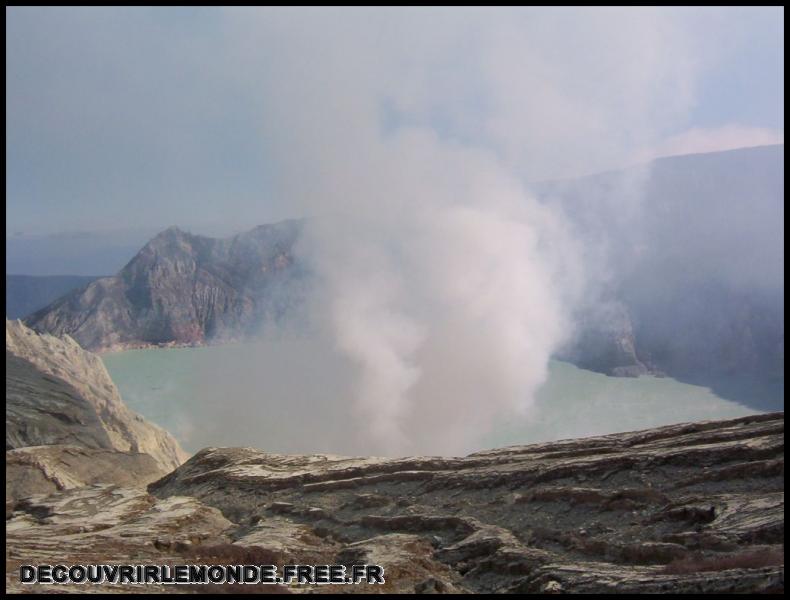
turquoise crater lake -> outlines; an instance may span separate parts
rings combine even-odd
[[[359,454],[365,451],[351,444],[349,430],[349,384],[338,375],[347,371],[337,358],[320,357],[308,342],[294,340],[192,348],[130,350],[101,356],[128,406],[173,433],[187,451],[193,452],[207,446],[251,446],[274,452]],[[771,410],[783,410],[783,382],[760,394],[769,399],[758,408],[714,393],[709,387],[684,383],[668,377],[615,378],[580,369],[565,362],[551,361],[548,379],[538,391],[534,405],[524,417],[508,418],[476,442],[472,450],[634,430],[682,422],[736,417]]]

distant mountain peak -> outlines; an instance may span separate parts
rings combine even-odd
[[[205,239],[211,239],[188,232],[176,226],[171,226],[157,234],[145,244],[135,258],[147,252],[153,251],[158,253],[163,251],[167,252],[169,248],[190,247],[196,240]]]
[[[85,349],[103,349],[168,344],[201,344],[217,338],[242,338],[254,331],[260,323],[277,317],[292,300],[287,293],[273,293],[274,289],[288,279],[290,265],[294,262],[292,251],[298,232],[293,221],[261,227],[223,240],[189,233],[175,226],[170,227],[153,237],[116,276],[94,282],[83,290],[62,298],[28,317],[28,324],[37,331],[72,335]]]
[[[172,225],[155,236],[154,239],[165,237],[180,237],[188,236],[193,235],[175,225]]]

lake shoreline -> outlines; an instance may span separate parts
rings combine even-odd
[[[101,355],[104,364],[131,409],[172,432],[187,450],[193,452],[207,446],[245,445],[280,453],[376,454],[363,444],[356,402],[354,372],[343,357],[332,356],[309,340],[289,340],[138,348]],[[614,377],[581,369],[569,363],[551,360],[546,380],[527,403],[524,417],[505,415],[482,428],[482,434],[457,449],[459,454],[495,447],[616,433],[685,422],[737,417],[783,409],[783,389],[765,409],[757,409],[720,396],[708,386],[685,383],[672,378],[644,375],[637,378]],[[414,453],[425,453],[417,446]]]

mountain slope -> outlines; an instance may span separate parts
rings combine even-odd
[[[61,275],[47,276],[12,275],[6,275],[6,317],[12,319],[23,318],[44,307],[71,291],[85,286],[99,277],[93,276]]]
[[[560,205],[573,223],[579,236],[603,254],[608,271],[606,288],[576,316],[581,325],[576,338],[563,352],[562,357],[578,365],[612,374],[621,366],[638,372],[644,366],[679,377],[704,374],[710,376],[749,375],[767,379],[783,378],[784,298],[784,147],[780,145],[658,159],[646,167],[535,186],[542,200]]]
[[[33,329],[59,335],[68,334],[86,348],[94,350],[163,344],[191,344],[242,337],[254,332],[258,326],[284,312],[292,298],[282,289],[298,280],[298,269],[293,268],[293,248],[301,223],[289,221],[274,225],[265,225],[227,239],[216,239],[187,233],[173,227],[156,236],[114,277],[102,278],[64,297],[25,320]]]
[[[94,276],[98,273],[112,274],[120,270],[141,247],[158,232],[158,229],[128,229],[119,224],[119,228],[108,231],[69,231],[47,234],[39,234],[16,232],[6,237],[6,273],[18,273],[33,276]]]
[[[6,502],[12,501],[38,494],[49,494],[96,484],[113,484],[131,487],[140,487],[158,479],[166,472],[149,453],[125,452],[103,448],[95,448],[78,445],[41,445],[13,449],[6,452]]]

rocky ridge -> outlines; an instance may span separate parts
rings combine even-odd
[[[299,557],[334,556],[337,561],[381,560],[390,573],[391,591],[429,589],[480,592],[542,592],[552,588],[572,592],[751,591],[774,589],[783,585],[782,565],[678,575],[667,571],[668,565],[702,555],[711,560],[752,552],[773,556],[783,551],[783,414],[768,414],[725,421],[679,425],[644,431],[487,451],[460,458],[385,459],[274,455],[252,449],[212,448],[201,451],[176,471],[148,487],[155,496],[188,495],[219,509],[238,526],[236,544],[272,544]],[[421,564],[423,572],[411,569],[410,564]]]
[[[376,563],[384,566],[386,583],[381,586],[298,586],[292,592],[538,592],[549,593],[574,592],[781,592],[783,588],[783,413],[775,413],[723,421],[683,424],[635,432],[483,451],[461,458],[419,457],[395,459],[308,455],[278,455],[251,448],[206,448],[148,488],[148,493],[119,486],[95,485],[22,499],[9,508],[7,559],[14,566],[21,560],[43,563],[127,561],[163,563],[229,559],[227,555],[263,558],[276,564]],[[130,591],[118,586],[89,591]],[[8,591],[20,588],[8,574]],[[169,591],[194,591],[172,586]]]
[[[66,445],[150,455],[161,475],[168,472],[182,463],[188,456],[169,433],[130,410],[123,402],[100,357],[84,350],[70,337],[59,338],[51,335],[35,333],[20,322],[6,320],[6,450],[34,446]]]
[[[69,335],[86,349],[97,351],[165,345],[200,345],[212,342],[243,338],[253,333],[263,324],[275,319],[289,309],[299,295],[292,291],[299,283],[300,269],[293,265],[293,248],[301,226],[300,221],[288,221],[277,224],[260,226],[231,238],[219,239],[192,234],[172,226],[153,238],[116,276],[100,278],[85,287],[72,292],[27,318],[26,323],[35,330],[60,336]]]

